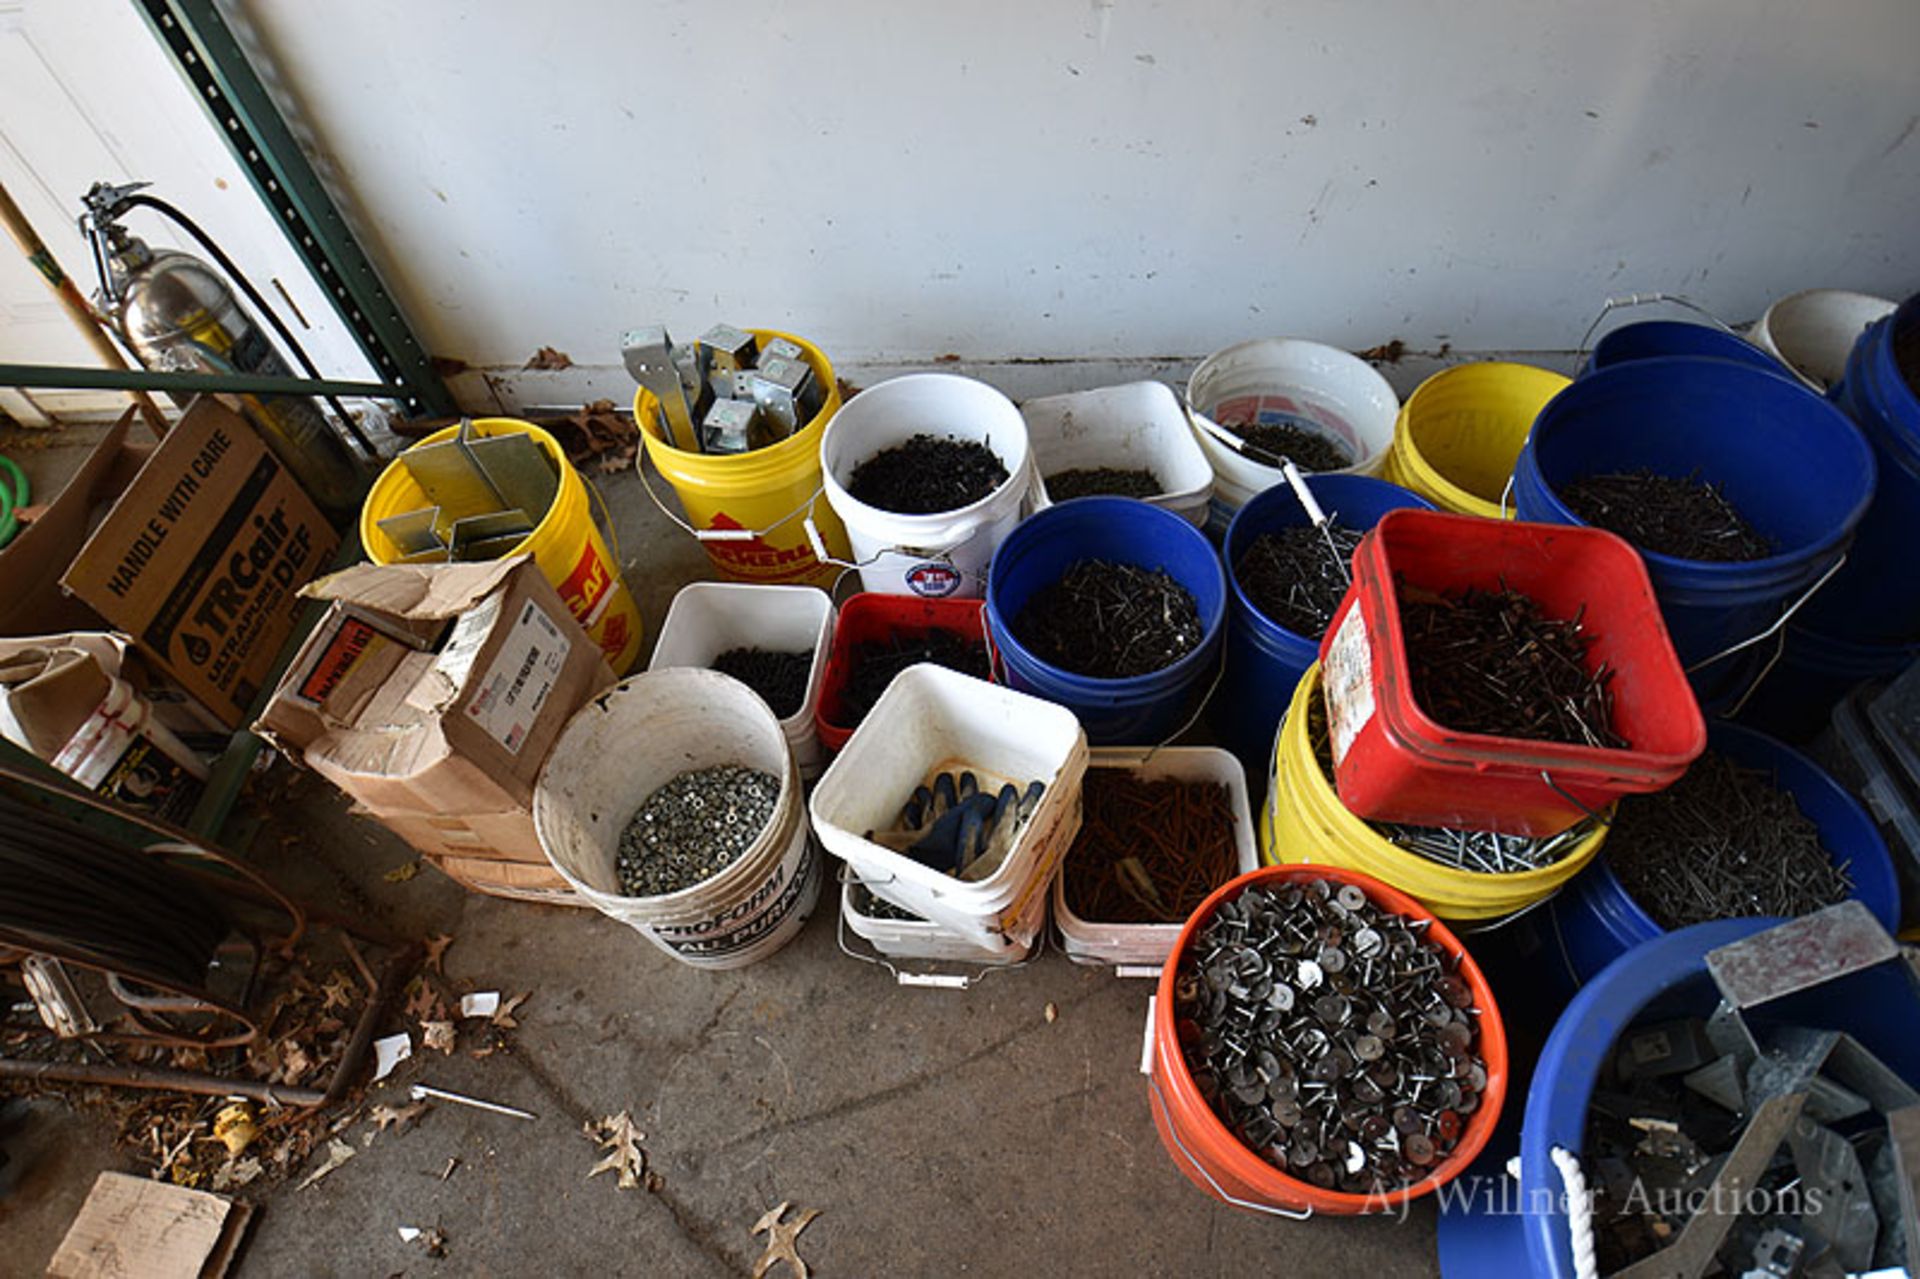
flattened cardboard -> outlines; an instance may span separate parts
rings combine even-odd
[[[218,1279],[227,1273],[253,1211],[251,1205],[216,1194],[126,1174],[102,1172],[47,1267],[49,1279],[119,1279],[123,1276],[140,1276],[144,1279]]]
[[[536,866],[529,863],[487,861],[448,857],[433,859],[432,865],[466,888],[494,896],[543,904],[591,909],[590,904],[576,892],[547,864]]]
[[[423,853],[545,861],[531,837],[531,794],[541,766],[573,711],[614,681],[603,657],[529,556],[490,564],[358,566],[315,583],[309,595],[333,601],[329,613],[304,643],[254,730],[329,779]]]
[[[59,581],[93,528],[134,479],[153,452],[152,444],[129,442],[128,433],[135,414],[131,410],[110,429],[70,481],[37,519],[22,529],[0,553],[0,635],[20,636],[109,629],[101,614],[63,590]]]
[[[139,648],[230,728],[243,722],[297,621],[296,593],[333,554],[339,539],[327,520],[239,413],[222,400],[201,396],[160,443],[61,577],[62,584],[135,641]]]

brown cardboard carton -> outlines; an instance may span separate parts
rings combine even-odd
[[[152,453],[153,445],[128,439],[134,413],[130,411],[110,429],[78,471],[41,514],[0,551],[0,636],[50,635],[75,631],[101,631],[109,629],[99,613],[63,590],[59,580],[92,530],[135,478]]]
[[[468,889],[494,896],[551,905],[590,908],[590,904],[573,889],[550,865],[457,858],[435,858],[432,865]]]
[[[312,584],[306,594],[333,602],[328,614],[304,643],[254,730],[327,777],[374,816],[429,854],[545,862],[531,833],[531,795],[541,767],[572,712],[614,681],[604,659],[529,556],[477,564],[357,566]]]
[[[131,636],[142,651],[229,727],[242,723],[298,620],[296,593],[330,558],[339,541],[334,529],[240,414],[218,398],[200,397],[157,446],[61,577],[61,583],[110,623]]]

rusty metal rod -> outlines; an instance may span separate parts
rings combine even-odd
[[[273,1084],[264,1081],[229,1078],[201,1073],[132,1065],[24,1061],[0,1056],[0,1078],[92,1084],[171,1091],[210,1096],[238,1096],[274,1105],[296,1107],[316,1107],[326,1100],[327,1094],[317,1089]]]

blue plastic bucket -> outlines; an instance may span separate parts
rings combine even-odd
[[[1781,549],[1767,558],[1741,563],[1707,563],[1642,550],[1675,650],[1689,670],[1771,626],[1843,553],[1872,496],[1875,471],[1872,450],[1843,414],[1790,379],[1724,360],[1653,357],[1599,370],[1569,386],[1543,409],[1515,468],[1515,500],[1520,519],[1563,524],[1583,524],[1557,494],[1558,487],[1585,475],[1647,468],[1664,475],[1699,478],[1717,485],[1755,528]],[[1703,701],[1722,695],[1747,669],[1734,658],[1723,658],[1691,674]]]
[[[1910,643],[1920,639],[1920,592],[1912,589],[1914,548],[1920,545],[1920,396],[1901,373],[1895,355],[1898,340],[1920,344],[1920,294],[1904,302],[1894,314],[1870,325],[1853,347],[1843,379],[1831,392],[1831,399],[1852,418],[1870,441],[1879,464],[1879,484],[1871,506],[1861,523],[1847,564],[1810,605],[1805,619],[1814,630],[1863,642]]]
[[[1784,650],[1777,668],[1766,677],[1736,717],[1741,723],[1792,742],[1808,741],[1827,725],[1833,709],[1850,691],[1865,681],[1895,677],[1920,657],[1920,644],[1879,644],[1830,635],[1796,625],[1787,627]],[[1757,647],[1771,653],[1772,641]]]
[[[1235,567],[1250,545],[1263,534],[1308,524],[1308,516],[1289,486],[1283,484],[1257,494],[1237,512],[1225,536],[1223,554],[1230,591],[1225,672],[1216,704],[1218,726],[1228,747],[1238,756],[1252,777],[1267,773],[1276,730],[1303,672],[1317,659],[1321,639],[1286,628],[1257,609],[1242,588]],[[1348,528],[1369,530],[1386,511],[1404,507],[1435,509],[1429,501],[1398,485],[1369,477],[1342,475],[1309,475],[1306,485],[1324,512]]]
[[[1178,515],[1139,500],[1114,497],[1087,497],[1064,502],[1035,514],[1016,527],[999,546],[991,563],[986,599],[988,629],[1009,686],[1073,709],[1093,745],[1156,745],[1179,729],[1214,678],[1226,618],[1226,580],[1219,559],[1203,533]],[[1074,674],[1042,661],[1023,645],[1011,626],[1034,593],[1058,580],[1075,563],[1089,558],[1167,572],[1194,597],[1204,630],[1201,645],[1168,667],[1145,675],[1121,679],[1103,679]]]
[[[1721,722],[1709,728],[1710,748],[1743,765],[1769,771],[1819,829],[1822,841],[1837,863],[1847,866],[1854,879],[1854,894],[1890,932],[1899,928],[1900,890],[1890,852],[1875,822],[1861,804],[1813,761],[1795,749],[1750,728]],[[1622,953],[1665,932],[1631,896],[1610,868],[1606,847],[1597,858],[1548,904],[1547,936],[1576,987],[1586,983]]]
[[[1493,1275],[1527,1275],[1542,1279],[1572,1279],[1575,1274],[1563,1181],[1551,1155],[1556,1146],[1577,1155],[1582,1151],[1592,1093],[1613,1064],[1618,1035],[1638,1021],[1710,1014],[1719,998],[1704,965],[1707,952],[1757,933],[1776,921],[1750,919],[1712,922],[1665,934],[1624,954],[1583,989],[1554,1025],[1532,1076],[1521,1121],[1518,1179],[1507,1176],[1499,1165],[1483,1160],[1454,1182],[1451,1194],[1439,1196],[1438,1252],[1442,1274],[1449,1279],[1478,1279]],[[1909,1083],[1920,1083],[1920,1003],[1900,964],[1886,963],[1768,1004],[1766,1020],[1848,1032]]]
[[[1581,377],[1599,369],[1648,358],[1685,357],[1727,360],[1765,370],[1780,376],[1793,376],[1773,355],[1733,333],[1708,325],[1686,321],[1658,320],[1635,322],[1611,330],[1596,342]]]

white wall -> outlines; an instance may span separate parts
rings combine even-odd
[[[1779,293],[1822,284],[1900,295],[1919,289],[1920,7],[1909,0],[1617,0],[1602,3],[1060,0],[546,3],[247,0],[238,4],[366,218],[394,283],[433,350],[477,365],[516,367],[543,344],[586,364],[616,365],[619,330],[658,319],[688,338],[716,320],[797,328],[846,365],[1027,356],[1094,358],[1192,356],[1257,333],[1294,333],[1360,348],[1398,335],[1417,349],[1569,349],[1610,292],[1678,290],[1733,318],[1749,318]]]

